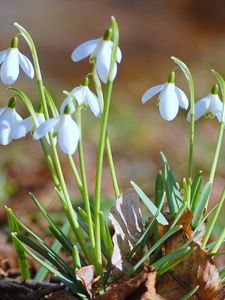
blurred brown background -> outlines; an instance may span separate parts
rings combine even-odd
[[[80,84],[84,74],[91,69],[87,60],[74,64],[69,57],[74,47],[87,40],[99,37],[110,24],[110,16],[115,15],[120,29],[120,45],[123,57],[114,87],[109,125],[109,132],[121,189],[127,188],[131,179],[135,181],[150,195],[154,196],[154,178],[157,170],[161,167],[159,152],[163,150],[177,175],[177,180],[181,182],[182,178],[187,176],[188,126],[186,119],[186,112],[182,111],[173,122],[167,122],[161,119],[156,104],[156,98],[143,106],[140,102],[141,96],[149,87],[164,82],[174,65],[170,59],[171,54],[185,61],[191,69],[196,85],[196,99],[209,93],[212,85],[215,81],[209,69],[214,68],[224,76],[225,70],[225,2],[221,0],[181,0],[111,0],[62,0],[0,0],[0,43],[1,49],[7,48],[16,30],[12,24],[16,21],[25,27],[31,34],[37,46],[45,84],[60,104],[64,97],[62,93],[63,88],[69,90]],[[16,203],[28,199],[28,190],[34,191],[41,197],[48,197],[52,187],[46,170],[38,143],[28,137],[20,141],[15,141],[9,147],[0,146],[0,163],[2,171],[1,187],[2,192],[1,199],[6,202],[9,197]],[[195,170],[202,169],[208,174],[217,136],[218,124],[215,120],[203,119],[196,124],[196,143],[194,155]],[[93,191],[95,173],[94,169],[99,123],[89,112],[84,112],[85,140],[85,150],[90,191]],[[225,182],[225,152],[222,150],[213,196],[216,200]],[[15,85],[24,88],[35,104],[39,101],[35,81],[29,81],[22,73]],[[11,94],[0,82],[1,95],[0,106],[6,105]],[[104,193],[112,195],[109,175],[107,170],[104,176]],[[181,73],[177,71],[177,83],[188,94],[187,85]],[[21,39],[20,48],[30,57],[29,49]],[[65,171],[69,182],[73,182],[65,161]],[[26,113],[22,105],[18,105],[18,109],[25,118]]]

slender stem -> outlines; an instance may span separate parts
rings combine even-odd
[[[75,180],[79,190],[82,196],[83,196],[83,185],[77,169],[74,161],[72,156],[70,155],[67,156],[69,164],[73,174]]]
[[[188,170],[188,178],[190,179],[192,178],[193,164],[193,155],[194,141],[195,123],[195,118],[194,120],[195,112],[195,102],[194,89],[194,85],[192,79],[190,83],[189,82],[190,96],[190,106],[191,104],[190,112],[190,118],[189,137],[189,151]]]
[[[77,220],[77,217],[74,211],[68,192],[65,182],[58,155],[54,141],[52,133],[49,134],[49,135],[52,152],[55,166],[61,188],[67,205],[66,208],[67,208],[66,213],[76,237],[86,256],[90,262],[93,262],[91,253],[88,250],[82,231]],[[20,31],[27,42],[30,48],[32,54],[38,86],[39,91],[45,117],[47,120],[49,117],[47,105],[42,78],[38,57],[35,45],[30,35],[23,27],[16,23],[13,23]]]
[[[216,210],[215,214],[211,220],[209,224],[205,234],[203,240],[201,244],[202,249],[204,249],[205,248],[209,238],[212,232],[214,226],[218,218],[218,216],[222,207],[225,197],[225,187],[224,189],[221,196],[217,207]]]
[[[112,154],[110,144],[109,137],[107,133],[106,138],[106,152],[108,160],[110,172],[112,180],[112,183],[114,191],[115,197],[118,198],[120,194],[120,193],[119,189],[116,175],[115,171],[115,167],[114,166]]]
[[[106,152],[110,170],[110,175],[111,175],[114,192],[116,198],[118,197],[120,193],[119,190],[117,178],[114,165],[111,149],[109,137],[107,131],[106,134]],[[103,110],[104,104],[103,94],[102,90],[102,86],[96,70],[96,66],[94,62],[93,64],[92,75],[95,88],[98,98],[100,102],[101,109]]]
[[[83,199],[87,216],[88,224],[89,235],[91,243],[92,249],[96,248],[95,247],[95,241],[94,234],[92,217],[91,213],[89,197],[87,184],[85,167],[84,156],[83,146],[82,133],[82,119],[80,110],[78,106],[77,107],[76,113],[77,121],[80,131],[80,137],[78,147],[78,152],[80,164],[80,168],[82,181],[83,189]]]
[[[85,254],[89,261],[89,262],[93,262],[92,256],[89,250],[88,249],[83,233],[80,227],[78,222],[77,217],[73,208],[67,188],[65,182],[64,178],[59,159],[55,144],[53,138],[52,134],[50,134],[50,139],[52,151],[56,169],[61,187],[64,195],[67,206],[67,208],[66,213],[76,237]]]
[[[96,251],[97,257],[98,271],[102,270],[101,269],[102,262],[101,251],[101,246],[100,225],[99,215],[100,211],[100,206],[101,184],[102,175],[103,161],[103,157],[106,137],[106,133],[108,116],[109,111],[111,94],[112,90],[112,83],[113,82],[109,81],[108,82],[106,90],[106,96],[104,105],[104,109],[102,119],[100,133],[100,138],[98,148],[97,158],[96,169],[96,174],[95,195],[95,205],[94,209],[95,215],[95,229]]]

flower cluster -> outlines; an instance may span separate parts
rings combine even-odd
[[[169,76],[167,82],[153,87],[147,90],[143,95],[141,100],[143,104],[145,103],[158,93],[159,93],[158,100],[159,109],[161,117],[167,121],[173,120],[177,115],[179,110],[179,106],[187,111],[189,104],[188,99],[184,92],[179,88],[175,86],[175,74],[173,71]],[[195,112],[194,119],[196,120],[203,116],[212,117],[212,119],[215,115],[220,123],[222,116],[222,102],[218,95],[219,89],[217,84],[213,86],[210,94],[196,102],[195,107]],[[187,116],[187,120],[190,121],[190,110]]]
[[[98,98],[89,88],[89,80],[86,75],[80,86],[74,88],[69,95],[63,102],[60,109],[60,115],[50,118],[46,117],[41,106],[35,114],[24,119],[15,111],[16,99],[14,96],[9,102],[8,107],[0,109],[0,144],[7,145],[15,139],[19,139],[26,136],[28,132],[32,133],[35,140],[45,138],[50,145],[51,142],[50,134],[54,143],[58,143],[62,151],[66,154],[73,154],[76,150],[80,136],[80,131],[79,127],[73,119],[72,114],[79,108],[89,107],[95,117],[100,117],[103,109]],[[107,83],[110,75],[110,68],[113,48],[112,35],[112,30],[110,27],[105,33],[103,38],[88,41],[75,48],[71,56],[72,60],[76,62],[90,56],[90,62],[94,64],[98,75],[103,83]],[[14,37],[11,42],[10,48],[0,52],[0,64],[2,64],[0,75],[1,81],[8,86],[12,84],[18,79],[20,66],[27,76],[32,79],[34,78],[34,69],[32,64],[28,58],[19,51],[18,46],[18,38]],[[116,61],[120,63],[122,56],[120,49],[117,47]],[[112,74],[112,81],[115,77],[117,72],[117,64],[115,63]]]

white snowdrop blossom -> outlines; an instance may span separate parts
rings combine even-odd
[[[76,87],[71,91],[71,95],[75,98],[78,104],[79,105],[83,105],[83,104],[89,107],[94,115],[97,117],[100,117],[101,115],[101,109],[100,102],[98,98],[88,87],[89,81],[87,77],[85,77],[81,85],[77,87]],[[61,113],[62,113],[67,105],[70,105],[70,108],[73,104],[73,103],[70,97],[67,97],[62,104],[61,109]]]
[[[94,39],[83,43],[73,50],[71,57],[74,62],[77,62],[84,59],[90,55],[90,62],[94,57],[96,60],[96,69],[99,76],[102,82],[106,84],[107,83],[110,69],[111,58],[113,46],[113,42],[111,40],[112,32],[110,28],[106,32],[103,38]],[[120,63],[122,58],[122,54],[120,48],[117,48],[116,63]],[[117,73],[117,64],[115,63],[112,75],[112,80],[114,80]]]
[[[35,113],[37,123],[35,126],[32,116],[29,117],[19,122],[17,126],[17,131],[24,136],[29,132],[31,132],[35,130],[37,124],[38,126],[44,122],[45,122],[45,117],[43,113],[44,112],[39,112]],[[50,142],[48,134],[46,134],[45,137],[48,143],[49,145],[50,143]],[[54,138],[55,144],[57,139],[55,136]]]
[[[219,91],[218,85],[214,85],[212,89],[210,94],[196,102],[195,107],[195,112],[194,119],[196,120],[203,116],[209,117],[212,118],[216,116],[216,117],[220,123],[222,116],[222,102],[219,97],[218,95],[218,91]],[[187,120],[190,121],[190,110],[187,116]]]
[[[27,132],[25,132],[19,128],[18,127],[19,123],[23,120],[21,116],[17,113],[15,109],[15,105],[16,101],[15,98],[12,98],[9,103],[9,106],[4,108],[0,109],[0,144],[3,145],[7,145],[12,142],[11,141],[15,139],[19,139],[25,136]]]
[[[34,75],[34,69],[29,59],[19,51],[18,46],[18,40],[16,37],[12,39],[11,47],[5,50],[1,51],[0,52],[0,64],[2,64],[1,68],[0,75],[1,80],[4,84],[9,85],[13,84],[17,79],[19,75],[19,67],[23,68],[22,69],[29,78],[33,79]]]
[[[173,71],[169,76],[168,80],[166,83],[155,86],[146,91],[143,96],[141,100],[143,104],[145,103],[158,93],[159,93],[158,100],[159,105],[159,109],[161,117],[167,121],[170,121],[174,119],[177,115],[179,110],[179,106],[186,110],[187,110],[189,103],[187,97],[183,91],[174,85],[175,75]]]
[[[41,138],[46,136],[52,129],[54,133],[57,133],[57,140],[62,151],[66,154],[72,155],[76,150],[80,136],[80,132],[79,128],[73,119],[72,119],[70,110],[70,106],[68,105],[60,115],[60,116],[52,118],[41,123],[35,131],[33,137],[35,140],[39,140]]]

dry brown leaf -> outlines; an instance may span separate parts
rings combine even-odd
[[[158,289],[163,296],[169,300],[174,300],[179,299],[194,287],[199,286],[197,293],[191,299],[214,300],[224,300],[225,295],[225,291],[222,286],[218,271],[212,259],[205,251],[200,248],[199,241],[193,241],[190,245],[194,250],[192,254],[191,254],[169,272],[162,276],[162,277],[158,284]],[[165,245],[165,254],[173,252],[183,246],[193,235],[190,225],[192,219],[192,215],[190,211],[186,210],[178,223],[183,225],[183,231],[177,233],[170,238]]]
[[[120,195],[121,196],[117,199],[116,206],[111,209],[109,216],[115,231],[113,238],[114,247],[111,261],[113,266],[115,266],[116,271],[120,272],[124,272],[130,269],[131,263],[126,260],[126,256],[130,253],[134,246],[141,236],[143,231],[142,217],[140,209],[140,200],[137,194],[133,189],[129,189]]]
[[[92,282],[93,284],[94,278],[95,266],[93,265],[90,265],[83,267],[75,271],[77,279],[80,280],[86,289],[89,295],[92,296],[92,290],[91,292],[92,286]]]
[[[135,278],[128,280],[123,280],[118,283],[113,285],[109,287],[105,294],[96,298],[96,300],[123,300],[127,299],[132,300],[166,300],[156,293],[155,285],[156,277],[156,270],[150,267],[146,267],[143,273]]]

